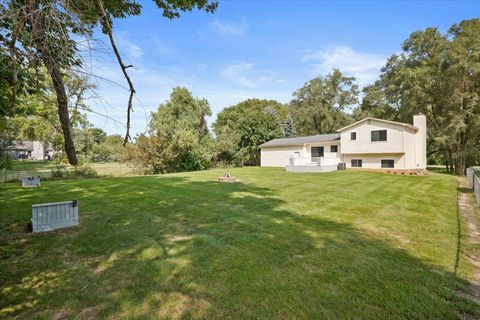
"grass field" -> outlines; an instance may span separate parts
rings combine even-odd
[[[433,173],[424,177],[391,175],[379,173],[339,171],[326,174],[290,174],[281,169],[244,168],[230,170],[242,183],[223,184],[216,181],[222,170],[154,176],[58,181],[47,181],[38,189],[23,189],[14,183],[0,185],[0,317],[39,318],[130,318],[281,319],[454,319],[466,314],[474,318],[480,317],[480,308],[457,293],[466,288],[465,280],[473,271],[462,258],[458,259],[457,183],[454,176]],[[39,235],[31,235],[26,228],[33,203],[68,200],[79,199],[81,225],[71,229]]]
[[[23,177],[37,175],[47,179],[51,177],[52,168],[53,169],[59,166],[55,161],[32,161],[14,161],[12,169],[4,170],[0,170],[0,182],[11,181],[19,181]],[[94,163],[88,164],[101,176],[130,176],[138,174],[134,169],[134,168],[122,163],[114,162],[107,163]],[[70,166],[64,165],[66,167]]]

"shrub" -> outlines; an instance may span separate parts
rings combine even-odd
[[[98,173],[91,166],[85,165],[81,165],[74,168],[70,170],[67,166],[59,165],[52,169],[51,170],[51,177],[54,179],[68,179],[89,178],[98,177]]]
[[[70,172],[71,177],[74,178],[89,178],[98,177],[98,174],[95,169],[94,170],[91,166],[83,165],[82,166],[78,166]]]
[[[51,177],[54,178],[65,178],[69,177],[70,173],[70,172],[66,166],[58,165],[52,169],[51,170]]]

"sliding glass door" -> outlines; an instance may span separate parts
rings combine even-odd
[[[325,157],[324,156],[324,147],[311,147],[311,155],[312,159],[315,158]]]

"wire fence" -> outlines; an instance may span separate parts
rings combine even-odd
[[[467,178],[469,182],[470,187],[472,188],[476,199],[477,204],[480,208],[480,177],[479,179],[480,172],[480,168],[478,167],[472,167],[467,169],[466,174],[467,172]]]
[[[59,164],[53,161],[36,161],[26,160],[24,161],[15,161],[11,169],[5,169],[0,171],[0,183],[21,181],[22,177],[33,176],[40,176],[41,179],[53,179],[56,172],[60,170],[68,171],[73,169],[72,166]],[[131,176],[141,174],[138,170],[133,167],[123,163],[109,162],[111,163],[92,163],[87,166],[90,167],[100,176]]]

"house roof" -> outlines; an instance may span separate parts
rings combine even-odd
[[[17,141],[12,145],[7,147],[8,150],[16,150],[21,151],[25,150],[25,151],[29,150],[33,150],[33,141]]]
[[[340,132],[357,125],[361,123],[366,121],[371,120],[398,125],[406,127],[416,131],[418,130],[418,128],[410,124],[403,123],[399,122],[381,119],[370,117],[368,117],[361,120],[344,127],[337,130],[337,132]]]
[[[327,142],[340,140],[340,134],[336,133],[331,134],[325,134],[309,136],[290,138],[284,138],[274,139],[264,143],[259,146],[261,148],[275,147],[290,146],[302,146],[306,143],[313,142]]]

